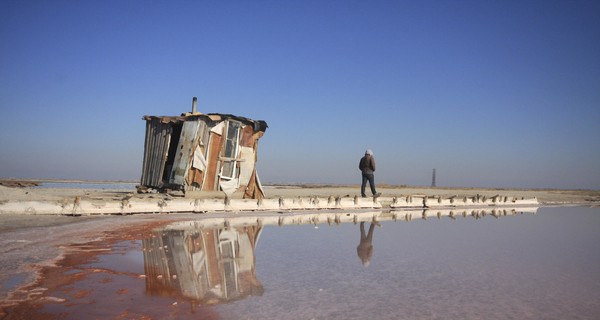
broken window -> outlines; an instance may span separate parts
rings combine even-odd
[[[229,120],[228,122],[227,129],[223,159],[223,163],[221,175],[221,178],[228,179],[233,179],[237,176],[236,169],[236,160],[238,152],[241,124],[240,122]]]

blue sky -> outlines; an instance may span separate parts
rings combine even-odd
[[[600,1],[63,1],[6,1],[0,3],[0,177],[103,179],[140,179],[145,127],[142,115],[176,115],[191,110],[191,98],[197,95],[199,112],[229,113],[267,121],[269,128],[260,142],[258,169],[263,183],[360,183],[358,161],[366,148],[373,148],[377,162],[376,183],[429,186],[433,167],[437,169],[437,186],[564,188],[600,188]]]

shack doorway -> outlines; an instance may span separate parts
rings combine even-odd
[[[167,157],[165,161],[165,168],[162,175],[161,181],[161,185],[163,186],[167,185],[170,178],[170,174],[172,171],[173,166],[177,153],[177,148],[179,144],[183,123],[179,122],[171,122],[172,133],[170,137],[169,146]]]

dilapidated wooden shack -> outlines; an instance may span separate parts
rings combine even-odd
[[[143,116],[146,123],[146,130],[143,165],[140,189],[170,190],[179,190],[192,193],[208,191],[223,191],[228,197],[263,198],[264,194],[256,169],[258,142],[268,127],[265,121],[255,120],[229,114],[219,114],[215,113],[203,114],[196,111],[196,99],[194,98],[192,112],[176,116]]]

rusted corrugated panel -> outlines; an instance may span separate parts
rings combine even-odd
[[[198,169],[191,167],[189,170],[188,175],[186,181],[187,181],[189,186],[191,187],[190,190],[200,190],[202,186],[202,184],[204,177],[204,172]]]
[[[152,119],[147,121],[144,154],[143,168],[142,172],[141,185],[152,187],[159,187],[162,181],[162,177],[167,155],[172,132],[171,124],[163,123],[158,119]]]
[[[253,147],[254,145],[255,137],[254,132],[254,128],[251,126],[247,125],[243,127],[241,134],[240,145],[244,147]]]

